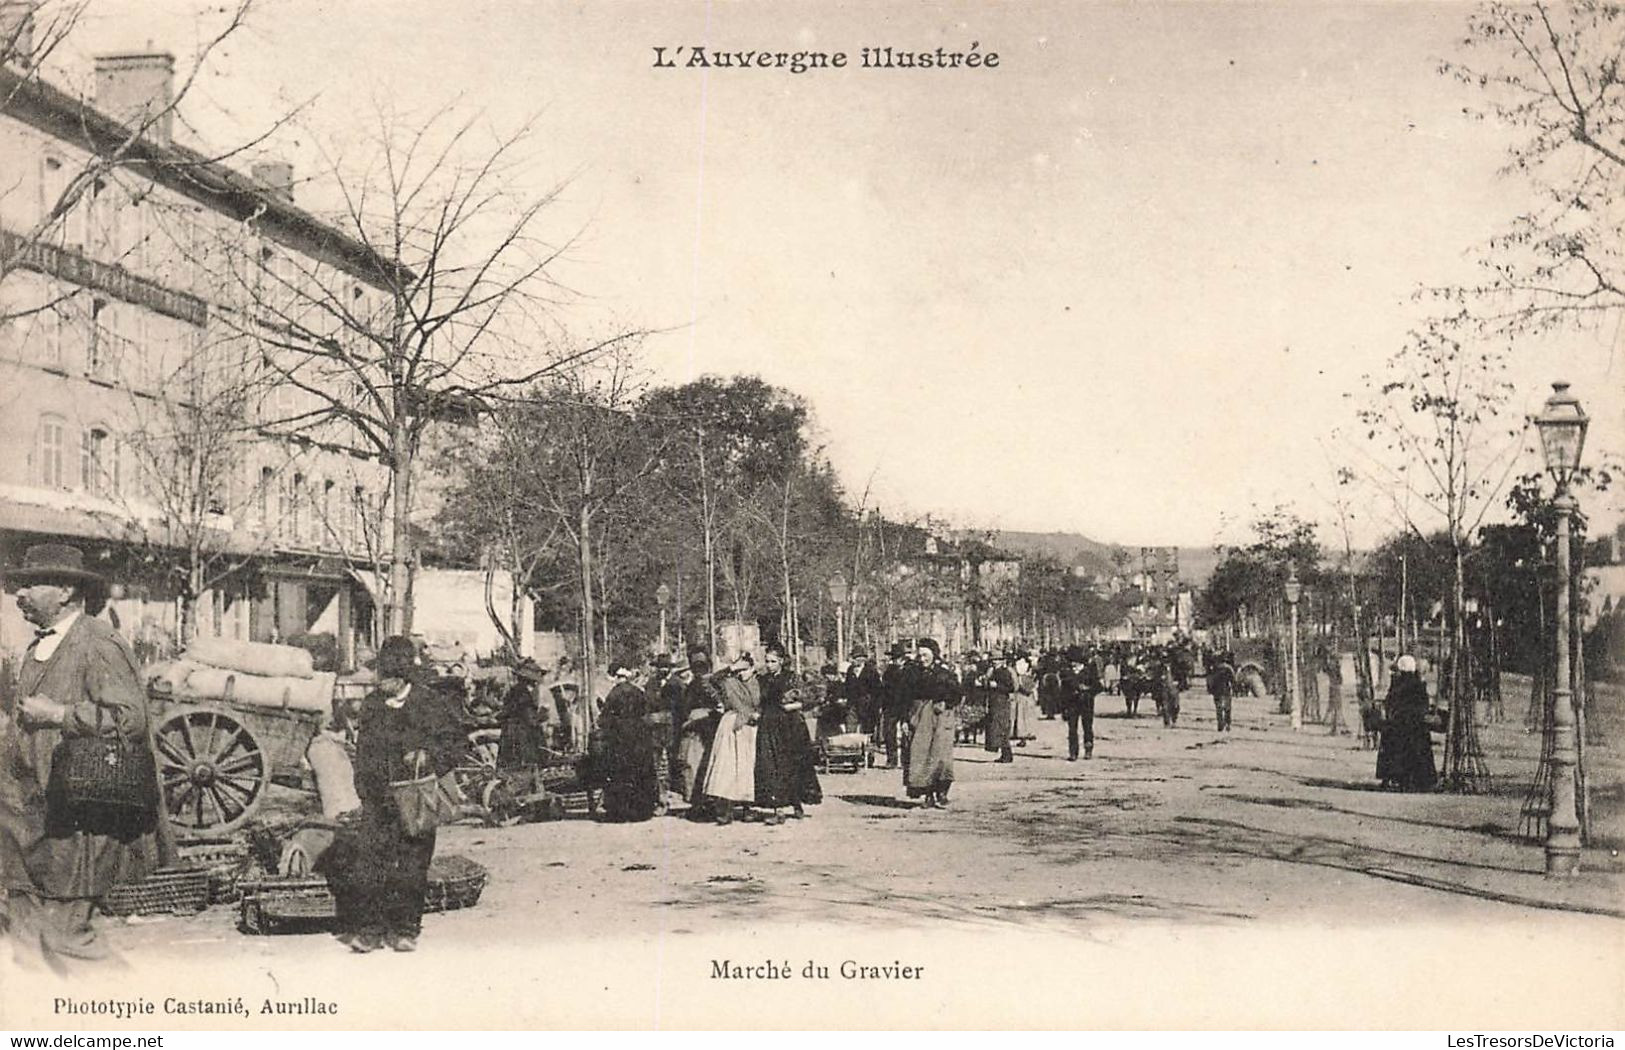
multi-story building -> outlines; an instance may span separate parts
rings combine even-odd
[[[82,100],[48,83],[20,60],[0,68],[0,446],[0,542],[7,564],[15,564],[27,544],[54,540],[78,544],[114,582],[113,614],[130,637],[158,652],[173,647],[183,611],[200,633],[263,640],[330,632],[346,663],[372,629],[374,572],[387,554],[388,475],[365,445],[309,391],[281,381],[245,322],[257,302],[232,254],[257,261],[255,280],[299,281],[319,272],[330,296],[360,309],[388,306],[387,264],[354,238],[295,204],[293,172],[285,163],[259,163],[249,175],[172,138],[174,59],[161,52],[97,57],[94,99]],[[0,652],[18,650],[31,635],[9,599],[0,613]]]

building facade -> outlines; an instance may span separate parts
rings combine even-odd
[[[173,651],[183,630],[234,638],[286,641],[300,635],[329,634],[343,664],[372,636],[375,578],[387,554],[389,475],[366,446],[309,391],[284,381],[254,331],[254,311],[267,292],[246,282],[298,282],[319,274],[354,309],[387,308],[386,264],[360,243],[294,204],[293,172],[286,164],[260,163],[248,175],[172,139],[174,58],[161,52],[102,56],[96,60],[95,98],[85,102],[46,82],[20,61],[0,68],[0,444],[0,566],[16,564],[29,544],[54,540],[79,545],[114,583],[111,615],[145,653]],[[9,599],[0,613],[0,652],[19,650],[32,635]]]

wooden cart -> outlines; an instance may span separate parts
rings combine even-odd
[[[155,684],[149,694],[154,702],[153,737],[166,816],[181,838],[216,837],[239,829],[254,815],[272,780],[303,787],[302,760],[325,717],[320,711],[246,704],[232,698],[232,682],[228,678],[226,696],[216,699],[178,699]]]
[[[837,771],[856,773],[873,766],[874,758],[871,742],[867,734],[858,732],[838,734],[819,740],[816,745],[817,766],[820,772],[826,774]]]

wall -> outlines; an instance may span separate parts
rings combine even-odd
[[[477,570],[423,569],[416,575],[413,586],[414,602],[414,632],[436,645],[460,644],[466,651],[478,657],[489,656],[501,650],[503,643],[487,612],[485,602],[485,573]],[[493,582],[493,603],[505,623],[510,606],[511,584],[506,575],[499,572]],[[525,655],[532,655],[533,643],[530,631],[521,631],[519,641]],[[523,601],[521,624],[531,623],[530,601],[527,597]]]

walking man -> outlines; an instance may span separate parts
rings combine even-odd
[[[1233,658],[1226,652],[1218,655],[1208,668],[1206,678],[1207,688],[1214,702],[1218,731],[1230,731],[1231,725],[1232,705],[1236,679]]]
[[[18,672],[16,722],[0,722],[0,872],[7,893],[0,904],[0,932],[8,925],[25,949],[40,951],[48,962],[60,968],[61,958],[98,959],[109,955],[92,921],[100,900],[118,883],[139,878],[156,864],[158,803],[156,776],[131,808],[113,810],[81,805],[56,790],[52,766],[66,753],[58,748],[72,738],[97,737],[122,743],[126,760],[151,755],[146,698],[130,648],[109,624],[95,617],[107,600],[106,581],[84,568],[82,552],[73,546],[46,544],[27,549],[22,567],[8,575],[18,585],[17,606],[37,631]]]
[[[1068,666],[1061,674],[1062,712],[1068,727],[1068,761],[1075,761],[1079,758],[1080,724],[1082,732],[1083,758],[1091,760],[1094,743],[1094,711],[1096,698],[1103,688],[1097,663],[1080,649],[1073,649],[1068,654]]]

